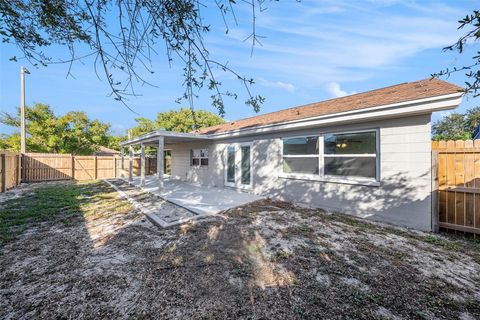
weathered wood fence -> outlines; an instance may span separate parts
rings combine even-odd
[[[25,153],[23,163],[24,177],[23,182],[34,182],[64,180],[91,180],[120,177],[122,173],[121,157],[115,156],[76,156],[68,154],[53,154]],[[156,158],[147,157],[145,163],[145,172],[147,176],[156,173]],[[140,157],[133,157],[133,175],[140,175]],[[125,157],[125,174],[128,175],[128,157]]]
[[[20,177],[21,161],[21,157],[20,153],[16,153],[0,151],[0,192],[3,192],[16,186],[20,183],[21,175]]]
[[[446,229],[455,230],[477,234],[480,234],[480,140],[468,140],[466,141],[436,141],[432,142],[432,153],[434,185],[438,191],[434,205],[438,208],[438,213],[439,227]]]

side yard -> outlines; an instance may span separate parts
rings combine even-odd
[[[324,318],[385,319],[415,318],[424,319],[480,319],[480,245],[478,241],[414,232],[404,229],[369,223],[343,215],[327,214],[322,211],[297,207],[288,203],[266,200],[224,212],[224,217],[163,229],[153,225],[103,182],[96,181],[87,183],[59,182],[23,186],[0,196],[0,319],[61,318],[229,318]],[[155,201],[152,195],[143,194],[145,201]]]

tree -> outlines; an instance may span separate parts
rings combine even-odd
[[[172,110],[171,111],[158,113],[157,118],[157,122],[161,128],[165,128],[165,130],[181,132],[191,132],[192,130],[204,128],[215,125],[220,124],[225,122],[222,118],[210,112],[203,110],[196,110],[192,115],[192,110],[186,108],[182,108],[178,111]]]
[[[161,127],[154,121],[146,118],[140,117],[142,118],[136,118],[135,120],[137,123],[137,125],[129,130],[132,137],[136,137],[155,130],[159,129]]]
[[[131,129],[131,135],[134,137],[162,128],[168,131],[185,132],[190,132],[194,130],[203,128],[223,123],[225,122],[222,118],[215,114],[204,110],[197,110],[192,115],[192,110],[188,108],[182,108],[179,110],[173,110],[158,113],[155,121],[144,118],[139,118],[135,119],[138,125]]]
[[[478,42],[480,38],[480,10],[474,10],[472,14],[466,15],[462,20],[458,21],[459,25],[458,29],[466,30],[466,32],[453,44],[444,48],[443,51],[456,51],[460,54],[464,53],[465,45],[467,44],[473,44]],[[472,93],[474,97],[480,96],[480,49],[472,56],[472,63],[464,66],[457,66],[443,70],[438,73],[431,75],[435,77],[444,76],[449,76],[454,73],[461,72],[465,72],[465,76],[470,80],[465,81],[465,92]]]
[[[123,135],[118,136],[116,135],[109,135],[108,138],[108,143],[106,146],[106,147],[117,150],[120,150],[121,146],[120,143],[126,140],[127,140],[127,136]]]
[[[21,147],[20,144],[21,140],[20,135],[19,133],[15,133],[10,135],[2,134],[0,137],[0,150],[17,151],[19,151]]]
[[[73,111],[61,116],[56,116],[49,105],[37,103],[32,108],[28,107],[25,108],[27,124],[26,129],[28,135],[27,140],[27,150],[35,152],[68,153],[87,155],[92,153],[100,146],[110,146],[113,141],[109,132],[110,125],[102,122],[96,119],[90,120],[84,112]],[[16,133],[10,136],[3,137],[1,141],[2,148],[18,151],[20,148],[20,135]],[[0,116],[0,123],[10,126],[16,127],[20,127],[20,110],[18,109],[17,114],[2,113]]]
[[[466,119],[466,123],[469,128],[474,128],[479,125],[480,125],[480,106],[478,106],[468,110],[467,111],[465,115]]]
[[[448,115],[434,123],[432,127],[433,131],[433,140],[467,140],[472,138],[472,135],[476,126],[480,124],[480,107],[476,107],[469,110],[467,110],[465,114],[455,113]]]
[[[165,52],[168,63],[177,60],[183,64],[185,92],[181,98],[189,101],[191,108],[198,89],[205,87],[212,92],[211,97],[213,106],[217,108],[220,114],[224,115],[224,97],[237,98],[237,93],[222,89],[222,85],[217,79],[218,72],[228,72],[241,82],[247,94],[245,102],[257,112],[265,99],[260,96],[255,96],[250,91],[253,80],[239,74],[228,66],[228,62],[212,59],[203,38],[211,31],[209,22],[220,16],[224,24],[224,29],[228,33],[230,23],[237,23],[234,9],[239,6],[248,5],[251,13],[252,31],[247,40],[251,40],[252,48],[260,42],[256,30],[256,20],[258,12],[263,11],[265,0],[249,0],[242,1],[228,0],[205,1],[191,0],[169,0],[147,1],[115,0],[62,1],[54,0],[0,0],[0,36],[4,43],[12,43],[20,49],[24,57],[35,65],[46,66],[53,63],[68,63],[68,75],[73,63],[94,56],[94,72],[100,71],[109,84],[113,97],[128,106],[125,101],[129,95],[135,95],[135,85],[151,84],[145,79],[144,74],[154,73],[152,59],[159,52]],[[50,57],[43,49],[53,45],[61,46],[67,49],[68,59]],[[15,56],[10,60],[16,60]]]

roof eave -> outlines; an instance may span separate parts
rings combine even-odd
[[[178,137],[185,138],[192,141],[201,140],[216,140],[274,132],[300,129],[318,126],[331,125],[338,123],[368,121],[372,120],[405,116],[409,115],[431,113],[436,111],[449,110],[456,108],[461,102],[464,92],[458,92],[449,94],[385,105],[313,117],[254,127],[209,134],[191,133],[182,133],[163,130],[154,131],[121,143],[122,147],[144,143],[155,142],[160,136],[167,137]]]
[[[194,141],[199,140],[205,140],[212,139],[208,136],[199,134],[191,133],[186,133],[170,131],[162,130],[157,130],[148,133],[128,140],[119,144],[123,147],[133,145],[150,143],[158,140],[159,137],[183,138],[185,139]]]
[[[389,118],[417,114],[431,113],[436,111],[449,110],[456,108],[461,102],[463,92],[453,93],[426,98],[413,100],[392,104],[384,105],[361,109],[313,117],[248,128],[234,130],[216,133],[205,134],[203,135],[215,139],[219,139],[272,132],[299,129],[308,127],[346,122],[355,122],[385,118]]]

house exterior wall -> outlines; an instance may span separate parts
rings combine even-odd
[[[171,176],[174,178],[200,184],[207,184],[211,175],[210,169],[217,165],[209,159],[209,166],[190,166],[190,153],[191,149],[209,149],[209,154],[213,154],[211,150],[212,144],[201,142],[196,142],[194,143],[181,143],[166,145],[165,148],[171,150],[171,157],[172,161],[171,166]]]
[[[252,165],[251,169],[253,184],[251,191],[257,194],[284,200],[305,203],[309,205],[356,215],[361,217],[383,221],[424,230],[431,230],[431,133],[430,114],[354,124],[347,124],[304,130],[269,134],[218,141],[205,145],[210,151],[209,167],[190,167],[190,148],[204,148],[197,144],[176,145],[172,150],[172,174],[179,178],[198,183],[219,186],[224,186],[225,150],[229,143],[252,142]],[[380,180],[379,186],[370,186],[322,181],[302,180],[282,177],[282,137],[305,135],[314,135],[335,132],[353,131],[364,129],[378,129],[379,134]]]

